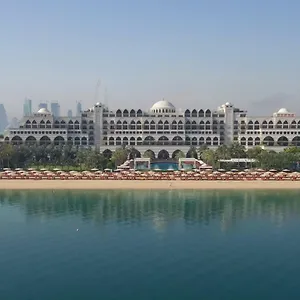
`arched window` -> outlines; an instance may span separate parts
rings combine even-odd
[[[248,123],[248,127],[247,125],[248,130],[253,130],[253,122],[251,119]]]
[[[219,142],[218,137],[214,137],[213,140],[213,144],[214,146],[218,146]]]
[[[130,117],[135,117],[136,115],[135,111],[133,108],[130,112]]]
[[[271,119],[268,124],[268,128],[271,129],[275,128],[274,127],[273,121]]]
[[[31,121],[29,120],[28,119],[25,123],[25,128],[31,128]]]
[[[172,145],[183,145],[184,143],[183,139],[179,136],[175,136],[172,140]]]
[[[268,136],[264,138],[263,141],[263,145],[270,146],[274,146],[274,139],[270,136]]]
[[[142,110],[140,109],[138,109],[137,113],[137,117],[142,117],[143,115]]]
[[[206,117],[210,118],[212,115],[211,110],[207,109],[205,113],[205,117]]]
[[[261,144],[260,138],[258,137],[256,137],[255,140],[254,144],[255,142],[255,146],[257,146]]]
[[[267,122],[265,119],[262,123],[262,129],[267,129]]]
[[[171,130],[177,130],[177,124],[176,120],[173,120],[171,126]]]
[[[200,121],[199,128],[200,130],[204,130],[205,128],[205,126],[204,121]]]
[[[190,117],[190,110],[187,109],[185,112],[185,117]]]
[[[211,128],[210,121],[206,121],[205,126],[206,131],[207,130],[210,130]]]
[[[130,139],[130,145],[135,145],[135,139],[136,138],[132,137]]]
[[[277,120],[276,127],[278,129],[282,129],[282,123],[280,119],[278,122]]]
[[[169,130],[169,122],[166,120],[164,123],[164,130]]]
[[[188,119],[185,123],[185,130],[190,130],[191,128],[190,122]]]
[[[117,127],[116,125],[117,130],[121,130],[122,128],[122,123],[119,119],[117,122]]]
[[[152,120],[150,123],[150,130],[155,130],[156,128],[155,122]]]
[[[284,136],[281,136],[277,141],[277,143],[278,145],[283,147],[284,146],[288,146],[289,142],[288,143],[288,138]]]
[[[141,122],[139,121],[137,121],[136,126],[136,130],[141,130],[142,128]]]
[[[118,137],[116,139],[116,145],[118,145],[118,146],[122,144],[121,139],[122,138]]]
[[[114,139],[115,138],[111,137],[109,139],[109,145],[114,145]]]
[[[198,142],[197,144],[197,138],[195,137],[193,137],[191,141],[191,143],[193,146],[197,146]]]
[[[119,108],[116,112],[116,117],[122,117],[122,113],[120,109]]]
[[[136,128],[135,123],[135,122],[133,119],[130,123],[130,130],[135,130],[135,126]]]
[[[142,145],[142,139],[143,138],[139,137],[137,139],[137,145]]]
[[[149,122],[147,119],[144,123],[144,130],[149,130]]]

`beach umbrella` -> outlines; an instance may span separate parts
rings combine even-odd
[[[269,172],[277,172],[277,170],[275,169],[270,169]]]
[[[285,169],[281,172],[285,172],[286,173],[291,171],[289,169]]]
[[[90,170],[92,171],[98,171],[100,169],[94,168],[92,169]]]

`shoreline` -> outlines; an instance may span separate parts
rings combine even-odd
[[[260,190],[291,190],[300,189],[300,181],[264,181],[260,180],[252,181],[212,181],[192,181],[170,180],[166,181],[148,180],[105,180],[101,181],[87,180],[16,180],[0,180],[0,190],[172,190],[170,189],[179,190]]]

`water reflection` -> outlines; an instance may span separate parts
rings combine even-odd
[[[51,218],[57,218],[68,215],[79,216],[87,221],[93,221],[99,224],[107,222],[125,222],[138,223],[147,220],[151,220],[155,228],[160,231],[176,220],[181,220],[187,225],[198,223],[207,225],[214,221],[218,221],[222,230],[226,230],[233,227],[241,220],[252,218],[267,219],[278,226],[282,226],[286,219],[300,214],[300,192],[296,191],[283,192],[261,191],[180,191],[175,190],[171,191],[89,191],[85,192],[71,191],[57,191],[53,193],[49,191],[0,191],[0,206],[19,207],[28,217]]]

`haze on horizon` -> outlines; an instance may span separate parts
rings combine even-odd
[[[4,0],[1,7],[0,30],[1,43],[0,52],[1,61],[0,76],[0,103],[3,103],[10,117],[21,116],[25,96],[32,98],[35,109],[40,101],[59,101],[64,114],[69,107],[75,109],[76,100],[82,101],[84,109],[94,104],[96,82],[101,79],[98,101],[107,102],[110,108],[125,107],[148,109],[155,102],[165,98],[179,108],[193,107],[200,108],[214,108],[228,101],[242,108],[248,109],[254,103],[277,96],[276,107],[272,107],[272,101],[266,102],[271,113],[282,106],[296,110],[300,99],[299,79],[300,71],[300,21],[298,16],[300,9],[300,2],[295,0],[235,1],[210,0],[204,1],[190,0],[184,1],[170,0],[158,1],[126,0],[91,0],[87,1],[69,0],[38,1],[34,0]]]

